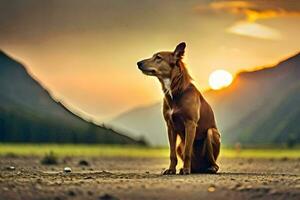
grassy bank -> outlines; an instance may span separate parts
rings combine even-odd
[[[168,148],[156,148],[133,146],[124,146],[102,145],[68,145],[44,144],[40,145],[36,144],[0,144],[0,156],[9,155],[21,155],[28,156],[30,155],[41,156],[51,151],[60,156],[103,156],[112,157],[116,156],[125,157],[168,157],[169,153]],[[265,158],[300,158],[300,149],[253,149],[241,149],[239,152],[234,149],[225,148],[221,150],[221,156],[226,157]]]

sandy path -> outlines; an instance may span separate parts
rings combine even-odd
[[[7,157],[0,157],[0,164],[1,168],[0,177],[0,199],[23,199],[53,199],[57,200],[70,199],[135,199],[139,200],[152,199],[259,199],[300,199],[300,159],[282,159],[278,160],[266,159],[222,159],[219,161],[221,168],[220,173],[216,175],[209,175],[205,174],[184,176],[177,175],[173,176],[161,176],[160,171],[169,164],[167,158],[84,158],[89,164],[89,166],[83,166],[78,164],[82,158],[65,158],[57,165],[49,166],[41,165],[39,157],[19,157],[15,158]],[[62,173],[64,166],[72,167],[72,173]],[[9,166],[14,166],[15,170],[8,169]]]

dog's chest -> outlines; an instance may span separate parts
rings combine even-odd
[[[171,105],[173,106],[170,106],[168,110],[167,109],[166,114],[168,115],[168,119],[173,123],[171,123],[174,129],[175,130],[180,132],[184,131],[184,123],[182,114],[180,108],[175,105]]]

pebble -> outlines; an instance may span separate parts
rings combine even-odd
[[[217,188],[213,185],[210,185],[207,190],[209,192],[214,192],[216,189]]]
[[[237,184],[230,186],[229,189],[234,190],[238,190],[238,188],[242,187],[242,184],[241,183],[237,183]]]
[[[9,166],[8,165],[7,170],[14,171],[15,169],[15,167],[13,166]]]
[[[68,173],[72,172],[72,169],[69,167],[65,167],[63,171],[66,173]]]
[[[85,160],[80,160],[78,164],[82,166],[89,166],[90,164]]]

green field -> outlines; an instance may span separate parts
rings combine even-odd
[[[102,145],[72,145],[40,144],[42,145],[34,144],[0,144],[0,155],[4,156],[5,155],[30,155],[41,156],[52,151],[58,156],[95,156],[118,157],[116,156],[125,157],[168,157],[169,153],[168,148],[156,148],[133,146],[124,146]],[[249,157],[258,158],[281,158],[285,157],[290,158],[300,158],[300,149],[241,149],[239,153],[234,149],[225,148],[221,150],[221,157],[242,157],[251,158]]]
[[[168,157],[168,148],[156,148],[133,146],[123,146],[101,145],[67,145],[45,144],[40,145],[36,144],[0,144],[0,155],[20,155],[27,156],[32,155],[37,156],[41,156],[52,151],[58,156],[101,156],[112,157],[117,156],[124,157]],[[239,153],[234,149],[225,148],[221,150],[221,157],[240,157],[251,158],[249,157],[258,158],[300,158],[300,149],[241,149]]]

